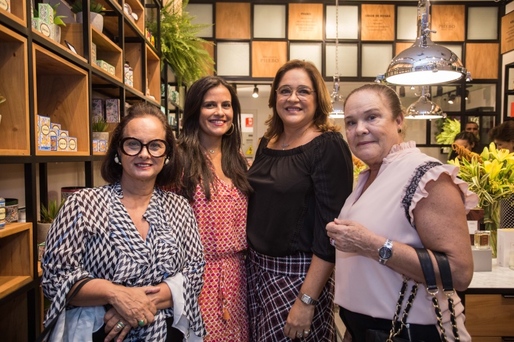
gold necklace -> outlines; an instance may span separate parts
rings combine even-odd
[[[281,143],[280,145],[283,151],[284,150],[291,145],[295,140],[300,139],[311,126],[310,124],[300,135],[291,139],[289,143]]]

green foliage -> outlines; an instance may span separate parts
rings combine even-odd
[[[442,132],[437,135],[436,138],[436,142],[439,144],[451,145],[454,141],[455,136],[461,131],[461,126],[459,121],[455,119],[450,119],[446,118],[443,123],[442,128]]]
[[[184,84],[189,85],[200,78],[206,75],[214,69],[214,61],[204,46],[211,43],[197,36],[200,31],[209,25],[192,24],[193,17],[183,10],[182,13],[174,12],[173,3],[169,2],[161,9],[161,16],[160,39],[162,55],[165,60],[169,63],[175,74],[179,85]],[[147,22],[148,28],[153,35],[157,37],[157,22]],[[188,1],[183,0],[183,8],[187,5]]]
[[[90,0],[90,12],[98,13],[104,15],[105,15],[105,11],[106,9],[102,5],[98,3],[93,0]],[[74,1],[71,7],[72,12],[77,13],[81,12],[83,11],[82,4],[82,0],[77,0],[75,1]]]
[[[52,223],[55,218],[56,218],[59,211],[63,205],[65,201],[63,200],[59,203],[55,200],[51,200],[48,204],[48,208],[41,204],[40,213],[40,222],[43,223]]]
[[[92,131],[95,132],[104,132],[108,131],[109,126],[105,119],[101,118],[96,118],[93,120],[92,127]]]

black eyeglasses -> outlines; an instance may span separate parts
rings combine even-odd
[[[153,157],[158,158],[164,156],[168,150],[169,146],[167,142],[163,140],[159,139],[151,140],[147,144],[143,144],[139,139],[131,137],[126,137],[120,141],[120,146],[123,153],[129,156],[135,156],[141,153],[143,147],[146,147],[149,154]]]

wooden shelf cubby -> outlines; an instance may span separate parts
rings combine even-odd
[[[124,3],[128,4],[131,8],[133,13],[137,15],[138,19],[136,20],[131,16],[124,11],[123,12],[125,19],[125,37],[136,37],[140,35],[144,36],[145,26],[145,14],[143,6],[139,0],[125,0]]]
[[[0,264],[0,299],[19,289],[23,286],[30,283],[33,278],[33,265],[32,258],[33,254],[32,241],[32,223],[10,223],[0,230],[0,260],[3,260]]]
[[[28,71],[28,54],[27,39],[16,33],[0,25],[0,80],[10,80],[7,82],[0,82],[0,94],[6,98],[6,101],[0,105],[0,113],[1,117],[0,126],[0,155],[18,155],[25,156],[30,155],[29,112]],[[12,77],[13,73],[17,77]]]
[[[64,59],[38,45],[33,44],[33,52],[35,64],[34,73],[35,84],[34,95],[35,110],[37,114],[50,117],[52,122],[61,124],[61,129],[69,131],[69,136],[77,138],[77,152],[57,151],[46,151],[37,149],[37,131],[35,138],[35,145],[36,155],[86,156],[90,154],[89,131],[89,98],[88,75],[87,71]],[[38,126],[38,116],[34,115],[34,126]]]
[[[160,59],[153,49],[153,48],[146,44],[146,77],[147,79],[145,93],[148,99],[149,100],[158,102],[160,97],[161,87],[161,72]],[[153,96],[153,99],[148,97],[149,95]]]
[[[109,76],[114,78],[120,82],[122,82],[123,78],[123,52],[121,48],[109,39],[106,35],[99,31],[92,27],[92,42],[96,44],[97,52],[97,60],[103,60],[108,63],[115,67],[115,74],[111,75],[97,65],[95,61],[91,61],[92,66],[97,70]]]
[[[140,41],[138,42],[125,42],[125,59],[133,70],[133,89],[137,91],[144,96],[145,92],[144,89],[144,85],[147,81],[143,82],[143,70],[146,66],[143,59],[143,48],[144,42]]]
[[[27,21],[26,14],[27,10],[26,7],[27,5],[25,1],[19,0],[12,0],[10,3],[10,12],[6,11],[7,10],[0,9],[0,15],[2,15],[14,21],[23,26],[27,26]]]

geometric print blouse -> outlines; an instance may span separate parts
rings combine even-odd
[[[48,311],[45,323],[51,321],[65,305],[65,299],[72,286],[79,280],[87,277],[104,279],[127,287],[156,285],[179,273],[183,274],[184,315],[189,322],[189,328],[198,336],[205,336],[206,332],[200,313],[198,299],[202,286],[202,277],[205,264],[200,239],[194,214],[186,199],[173,193],[155,188],[144,217],[150,226],[146,239],[142,239],[120,199],[123,195],[120,183],[116,183],[99,187],[84,189],[68,197],[49,231],[42,263],[43,272],[42,283],[44,294],[52,303]],[[166,318],[173,317],[173,307],[162,310],[158,310],[153,324],[131,329],[124,341],[164,341],[166,336]]]

